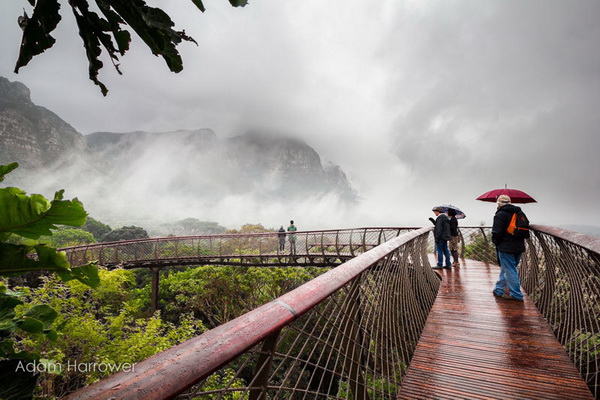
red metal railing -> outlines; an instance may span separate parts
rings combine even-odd
[[[600,397],[600,238],[562,229],[533,225],[534,233],[528,243],[527,250],[522,259],[520,270],[522,286],[534,302],[539,310],[548,322],[556,337],[563,346],[596,398]]]
[[[190,398],[244,398],[248,399],[350,397],[357,399],[394,397],[413,352],[438,289],[440,280],[430,267],[427,252],[427,236],[432,227],[404,234],[366,252],[294,290],[240,317],[137,364],[134,372],[121,372],[72,394],[69,399],[164,399],[183,394]]]
[[[122,372],[83,389],[68,397],[72,399],[161,399],[173,397],[196,399],[249,399],[306,398],[391,399],[395,397],[438,289],[438,277],[431,269],[426,254],[432,250],[430,227],[403,234],[359,255],[285,295],[217,328],[139,363],[134,372]],[[598,398],[600,346],[600,239],[564,230],[533,225],[532,238],[528,240],[520,269],[522,285],[547,320],[593,392]],[[490,227],[461,227],[461,253],[463,257],[496,264],[495,248],[490,242]]]

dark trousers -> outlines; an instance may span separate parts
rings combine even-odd
[[[436,241],[436,250],[438,259],[437,264],[438,268],[443,266],[443,258],[445,257],[446,261],[446,265],[444,266],[451,266],[450,252],[448,248],[448,242],[444,240],[438,240],[440,241]]]

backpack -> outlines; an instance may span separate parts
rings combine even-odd
[[[522,210],[517,212],[513,213],[509,224],[507,228],[507,233],[508,233],[519,239],[526,239],[530,237],[529,226],[529,222],[524,212]]]

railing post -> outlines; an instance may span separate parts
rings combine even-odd
[[[361,347],[359,343],[360,339],[360,314],[359,310],[360,306],[359,290],[360,286],[360,276],[353,281],[344,306],[343,320],[344,331],[340,350],[344,352],[344,371],[348,377],[348,384],[354,400],[369,400],[364,378],[361,369]]]
[[[259,357],[257,361],[254,373],[254,378],[251,385],[249,397],[249,400],[262,400],[266,399],[266,391],[267,391],[269,375],[280,331],[266,338],[263,342]]]
[[[156,311],[158,307],[159,285],[159,276],[160,268],[156,267],[152,267],[151,270],[152,274],[151,297],[151,312],[152,314]]]
[[[158,247],[159,249],[159,240],[155,240],[155,252],[154,250],[155,256],[155,261],[157,262],[159,258]]]

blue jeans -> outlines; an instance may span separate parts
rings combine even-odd
[[[442,268],[443,258],[445,255],[446,262],[446,266],[451,267],[450,252],[448,248],[448,242],[444,240],[439,240],[441,241],[436,241],[436,250],[438,259],[437,266]]]
[[[514,299],[523,300],[524,296],[520,289],[520,281],[517,267],[521,258],[522,253],[510,253],[498,251],[498,257],[500,264],[500,269],[501,267],[499,278],[495,286],[494,291],[498,296],[502,296],[507,288],[509,289],[509,293]]]

